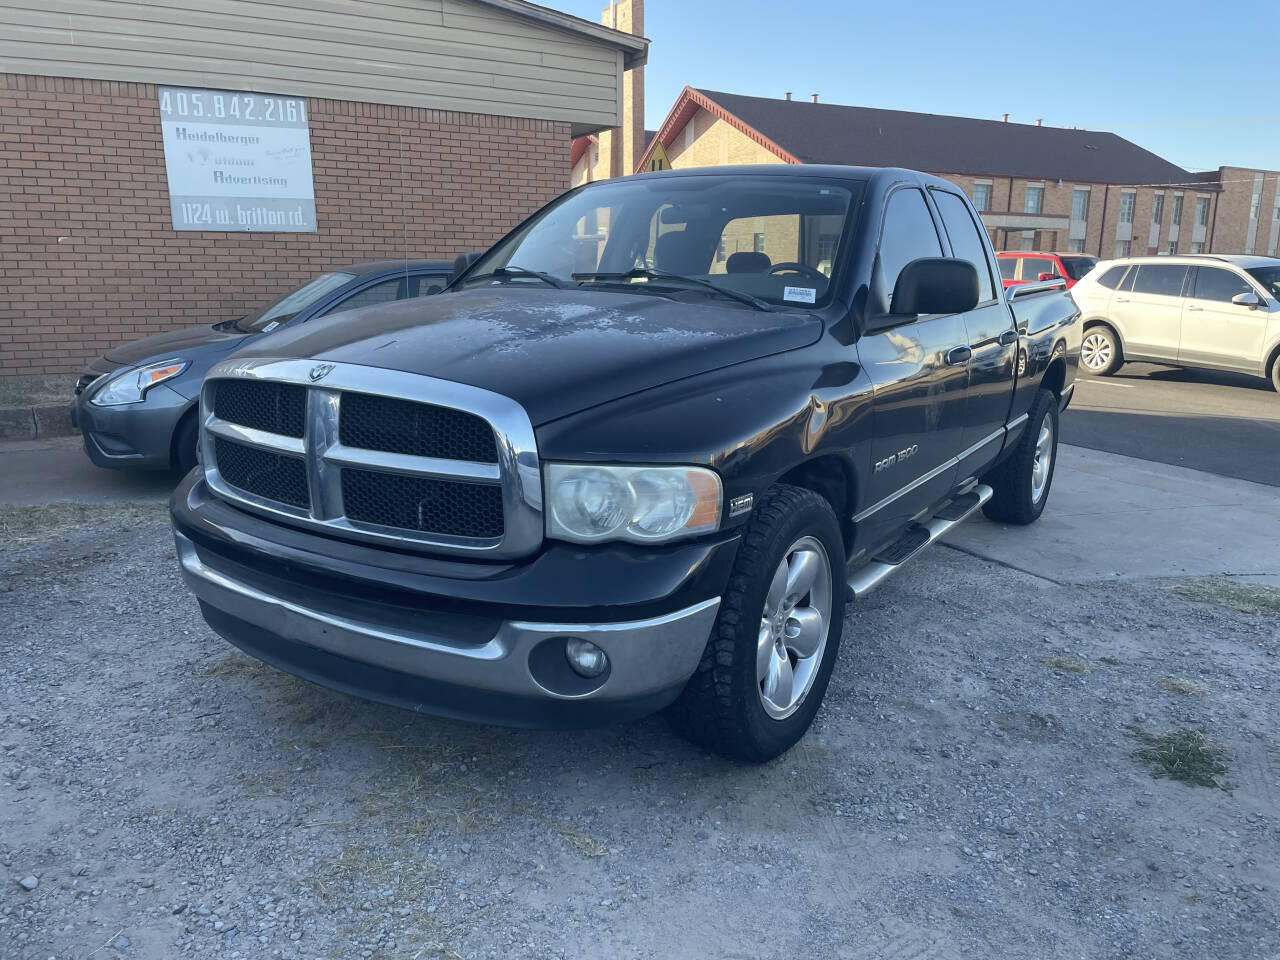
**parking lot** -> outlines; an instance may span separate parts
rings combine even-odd
[[[550,956],[1263,957],[1280,938],[1280,851],[1277,603],[1280,493],[1271,487],[1083,447],[1064,447],[1051,507],[1037,526],[1011,531],[977,520],[850,612],[840,662],[815,728],[797,749],[763,768],[730,764],[690,747],[658,719],[586,732],[520,732],[437,720],[347,698],[266,667],[234,650],[206,629],[177,574],[159,478],[121,479],[89,468],[68,440],[13,446],[0,498],[7,549],[0,567],[5,669],[0,685],[0,858],[8,879],[0,913],[0,955],[18,957],[541,957]],[[1122,378],[1125,412],[1102,385],[1084,383],[1065,429],[1074,443],[1115,444],[1103,431],[1090,438],[1087,417],[1125,434],[1127,410],[1160,403],[1161,378]],[[1215,788],[1155,777],[1136,753],[1152,736],[1184,731],[1223,751]],[[53,476],[41,495],[32,476]]]

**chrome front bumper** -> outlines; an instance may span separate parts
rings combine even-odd
[[[562,713],[546,724],[530,718],[529,702],[608,706],[644,703],[649,709],[618,711],[629,716],[657,709],[674,698],[698,665],[719,608],[720,598],[712,598],[666,615],[642,620],[599,623],[502,621],[490,638],[470,643],[432,632],[430,613],[418,616],[411,626],[391,626],[324,609],[325,594],[315,590],[306,603],[274,596],[216,566],[217,557],[201,558],[194,541],[175,531],[176,545],[184,579],[204,606],[206,619],[228,640],[275,665],[331,687],[421,711],[515,725],[573,725]],[[571,672],[563,655],[563,644],[568,637],[588,639],[606,652],[611,666],[603,677],[588,681]],[[396,679],[396,695],[384,694],[361,682],[343,680],[342,664],[368,666],[375,680]],[[476,710],[453,708],[459,690],[495,696]],[[433,684],[452,688],[443,705],[432,701]],[[419,693],[405,693],[404,679],[424,681]],[[588,722],[600,722],[600,711],[582,711]],[[309,666],[313,653],[324,669]],[[509,717],[502,704],[513,705]]]

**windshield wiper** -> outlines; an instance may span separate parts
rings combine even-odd
[[[637,267],[625,272],[599,272],[575,273],[571,275],[575,282],[609,282],[635,280],[640,279],[677,282],[705,288],[725,297],[743,303],[761,311],[774,312],[776,308],[764,300],[749,294],[724,287],[707,280],[648,268]]]
[[[526,277],[530,277],[541,281],[546,284],[559,289],[564,289],[571,286],[564,280],[546,272],[531,270],[517,266],[508,266],[496,268],[490,272],[465,278],[463,283],[495,279],[499,280]]]

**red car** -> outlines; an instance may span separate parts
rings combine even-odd
[[[1079,254],[1018,251],[1009,251],[996,254],[1005,289],[1023,283],[1060,278],[1065,278],[1068,290],[1099,262],[1096,257]]]

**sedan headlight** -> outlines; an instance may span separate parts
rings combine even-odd
[[[719,526],[721,503],[721,481],[715,472],[701,467],[634,467],[553,463],[546,466],[547,505],[546,523],[547,537],[581,543],[623,540],[640,543],[657,543],[712,531]]]
[[[175,358],[130,369],[113,377],[100,389],[95,392],[90,399],[90,403],[99,406],[112,406],[140,402],[150,388],[181,373],[187,367],[187,361]]]

